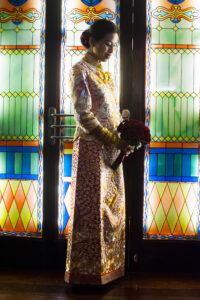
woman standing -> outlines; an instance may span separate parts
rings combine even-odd
[[[68,244],[66,266],[65,281],[74,284],[104,284],[124,275],[125,255],[125,205],[122,166],[116,171],[112,170],[111,166],[121,150],[128,154],[133,151],[133,147],[128,145],[116,134],[116,129],[122,119],[119,110],[119,104],[116,95],[114,83],[110,73],[103,71],[101,63],[107,61],[110,57],[117,44],[118,36],[116,27],[112,22],[105,20],[97,20],[88,30],[84,31],[81,37],[81,42],[88,50],[84,58],[72,68],[70,84],[72,89],[72,97],[77,125],[74,144],[72,170],[72,188],[69,235]]]

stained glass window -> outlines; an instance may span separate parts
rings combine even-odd
[[[144,238],[178,238],[197,239],[200,233],[199,220],[199,112],[200,78],[200,5],[196,0],[147,0],[147,34],[146,57],[146,122],[150,127],[152,138],[150,146],[146,148],[145,159],[144,228]]]
[[[44,24],[45,0],[36,0],[32,1],[22,0],[0,0],[0,64],[1,68],[0,77],[0,235],[41,236],[42,228],[42,175],[43,171],[42,162],[43,120],[43,97],[44,63]]]
[[[63,13],[62,18],[63,22],[62,27],[62,51],[61,74],[61,98],[60,109],[62,114],[69,114],[73,115],[73,110],[70,99],[69,91],[67,87],[68,83],[68,76],[71,66],[81,59],[81,57],[85,54],[86,50],[81,44],[80,39],[81,33],[91,25],[95,20],[104,18],[119,24],[119,0],[63,0],[62,5],[62,11]],[[70,197],[71,171],[71,165],[73,144],[72,144],[69,139],[61,142],[60,149],[60,173],[59,196],[59,236],[64,237],[67,235],[68,231],[69,209]],[[105,70],[108,70],[115,75],[116,84],[118,84],[119,77],[118,66],[118,57],[119,49],[117,49],[115,54],[109,62],[104,65]],[[75,123],[73,116],[69,117],[63,118],[63,124],[74,127]],[[75,128],[69,127],[62,132],[63,136],[73,137]]]

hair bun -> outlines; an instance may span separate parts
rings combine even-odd
[[[80,39],[81,39],[81,42],[84,47],[88,49],[90,48],[90,45],[89,40],[91,36],[90,30],[89,29],[84,31],[83,32]]]

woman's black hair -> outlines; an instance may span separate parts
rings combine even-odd
[[[102,39],[106,34],[113,33],[118,33],[118,30],[116,26],[113,22],[103,19],[102,19],[95,21],[90,27],[90,28],[84,31],[81,36],[81,42],[84,47],[88,49],[90,48],[90,45],[89,40],[91,36],[95,41],[98,41]]]

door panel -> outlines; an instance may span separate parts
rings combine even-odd
[[[43,93],[44,87],[44,28],[45,18],[44,5],[42,1],[38,0],[31,3],[23,0],[23,5],[12,5],[12,1],[1,1],[0,6],[1,21],[0,22],[0,63],[1,67],[0,84],[0,235],[24,236],[33,237],[40,237],[42,233],[42,208],[43,198],[42,194],[43,178],[43,117],[44,97]]]
[[[69,116],[61,119],[60,124],[66,125],[69,127],[61,130],[61,135],[70,137],[68,139],[62,138],[62,142],[60,144],[60,165],[59,170],[60,174],[59,179],[59,237],[67,237],[69,216],[71,173],[72,147],[73,148],[72,140],[75,130],[74,126],[75,122],[73,115],[73,110],[70,97],[69,76],[69,72],[72,66],[86,53],[86,49],[81,44],[80,37],[83,31],[87,29],[96,19],[102,18],[106,18],[113,21],[119,26],[119,1],[102,0],[94,2],[77,0],[78,1],[63,1],[63,11],[62,19],[63,17],[62,30],[63,35],[62,38],[61,71],[61,83],[60,110],[61,114],[68,114]],[[119,85],[119,47],[108,63],[104,64],[105,71],[110,71],[113,75],[118,88]]]
[[[45,78],[43,69],[37,74],[29,75],[23,65],[21,68],[24,78],[24,88],[31,82],[38,95],[32,95],[33,91],[28,91],[26,97],[30,97],[30,103],[35,103],[31,97],[38,97],[38,103],[39,107],[35,107],[35,111],[39,111],[38,116],[41,114],[40,125],[42,130],[44,124],[44,136],[38,133],[35,140],[26,140],[23,142],[38,142],[37,138],[44,142],[39,145],[39,150],[43,156],[44,172],[39,168],[40,183],[41,187],[40,192],[43,197],[43,206],[40,205],[42,222],[42,239],[35,239],[34,236],[29,240],[30,233],[26,234],[23,239],[19,239],[17,236],[12,234],[12,238],[5,236],[1,237],[0,243],[1,249],[1,256],[0,265],[8,266],[9,265],[21,267],[26,266],[62,266],[64,269],[65,261],[65,255],[67,244],[62,238],[66,237],[68,217],[67,207],[69,187],[71,178],[71,163],[72,143],[69,143],[69,139],[56,142],[53,146],[50,141],[48,123],[48,111],[50,107],[55,107],[58,113],[62,114],[67,113],[73,113],[71,108],[65,83],[67,82],[67,74],[72,63],[80,59],[85,50],[81,47],[79,43],[77,45],[67,41],[67,34],[76,35],[76,29],[77,31],[76,43],[78,40],[78,36],[83,29],[82,25],[88,26],[84,20],[78,25],[71,21],[72,28],[66,31],[66,10],[68,1],[45,1],[31,0],[20,2],[22,1],[3,1],[9,8],[13,8],[14,4],[18,4],[19,10],[29,4],[31,5],[42,4],[41,11],[44,15],[46,10],[46,19],[42,16],[42,27],[41,31],[42,37],[41,44],[34,44],[37,40],[38,36],[38,32],[34,31],[32,22],[26,31],[28,37],[23,40],[21,35],[21,39],[26,46],[28,54],[26,61],[29,67],[28,71],[36,71],[38,67],[45,68]],[[119,23],[119,1],[101,1],[93,3],[92,7],[90,2],[82,1],[78,1],[80,8],[86,10],[88,6],[95,8],[97,13],[103,13],[102,17],[106,16],[109,11],[109,18],[116,18],[116,22]],[[28,123],[29,135],[31,126],[36,130],[36,125],[30,125],[32,116],[30,106],[22,106],[23,113],[20,116],[24,124]],[[33,56],[29,44],[30,38],[30,32],[34,35],[32,48],[34,45],[42,47],[35,49],[34,58],[39,54],[41,56],[37,63],[36,69],[33,58],[30,64],[28,59]],[[118,65],[118,50],[115,57],[111,64],[105,66],[107,70],[115,70],[115,74],[117,82],[119,78]],[[74,118],[57,118],[57,125],[74,125]],[[61,130],[60,133],[58,129],[56,135],[62,135],[72,136],[71,128]],[[17,159],[16,170],[23,169],[19,163],[20,154],[16,154]],[[36,168],[36,164],[30,163],[32,173]],[[25,191],[19,190],[17,196],[21,197]],[[38,162],[40,157],[35,151],[32,158],[38,155]],[[29,221],[25,213],[25,221],[27,225]],[[27,110],[30,114],[28,119],[25,113]],[[28,156],[24,150],[27,163],[28,161]],[[45,79],[45,85],[39,84]],[[39,96],[43,95],[43,90],[45,101]],[[44,45],[45,47],[45,65],[44,62]],[[19,48],[14,42],[15,50]],[[21,26],[15,23],[14,28]],[[30,178],[25,178],[25,180],[30,182]],[[61,15],[63,5],[63,19]],[[29,191],[26,184],[26,193]],[[40,109],[41,103],[44,111]],[[46,28],[43,26],[46,20]],[[71,6],[70,11],[75,8]],[[24,168],[28,166],[24,163]],[[18,82],[16,79],[15,86]],[[14,184],[11,189],[15,188]]]
[[[198,239],[199,231],[199,147],[199,97],[200,73],[198,65],[200,60],[199,46],[200,36],[200,29],[199,24],[196,20],[200,17],[199,12],[200,6],[194,1],[190,1],[190,5],[184,5],[186,1],[179,1],[179,7],[174,0],[167,4],[163,1],[147,1],[147,47],[146,56],[147,62],[146,79],[146,123],[150,125],[152,140],[150,147],[146,149],[145,158],[145,169],[146,173],[144,210],[144,238]],[[178,8],[180,15],[176,18],[175,12]],[[192,11],[191,17],[185,12]]]
[[[165,38],[171,38],[172,34],[164,34],[166,30],[175,32],[185,32],[186,28],[192,32],[194,25],[197,36],[199,20],[195,20],[193,23],[182,19],[182,28],[177,30],[180,24],[174,24],[169,18],[166,27],[161,25],[162,21],[152,20],[154,14],[150,11],[158,6],[165,6],[169,8],[173,5],[172,1],[134,1],[134,21],[132,29],[133,45],[132,78],[132,91],[128,95],[133,98],[132,111],[136,119],[144,120],[146,114],[146,122],[150,124],[152,132],[157,134],[152,134],[153,142],[150,146],[150,154],[148,148],[144,157],[142,151],[135,152],[124,165],[126,178],[128,230],[127,244],[129,245],[128,259],[130,270],[139,271],[162,271],[175,272],[198,271],[200,266],[198,256],[200,249],[198,231],[198,224],[199,182],[198,164],[197,160],[199,143],[198,139],[199,121],[198,122],[199,107],[194,104],[196,100],[199,76],[196,76],[198,63],[193,61],[198,58],[197,49],[189,48],[191,43],[187,42],[187,47],[183,46],[186,41],[180,43],[180,34],[175,43],[179,43],[174,50],[170,41],[168,47]],[[190,167],[178,168],[178,160],[180,153],[183,164],[187,164],[186,157],[190,162]],[[180,1],[182,9],[186,9],[189,1]],[[183,68],[183,64],[190,59],[194,62]],[[182,94],[178,87],[182,79]],[[180,112],[178,107],[183,99],[183,105]],[[149,210],[153,211],[154,208],[155,212],[152,218]],[[179,222],[179,232],[174,229]],[[150,233],[153,222],[155,231]],[[155,17],[159,15],[158,11],[154,11]],[[143,170],[143,156],[146,164]],[[182,121],[181,112],[186,116]],[[170,213],[175,205],[174,214]],[[189,105],[185,111],[185,102]],[[198,5],[194,1],[192,6]],[[183,72],[180,77],[179,70]],[[169,62],[166,68],[165,62]],[[162,164],[163,154],[165,158]],[[176,204],[177,199],[180,206]],[[143,98],[146,102],[144,106]],[[178,150],[179,142],[181,146]],[[194,154],[195,159],[191,159]],[[170,133],[173,129],[174,134]],[[199,11],[198,7],[194,8]],[[146,55],[147,61],[145,66]],[[163,30],[163,34],[159,33]],[[173,174],[169,173],[173,170]]]

